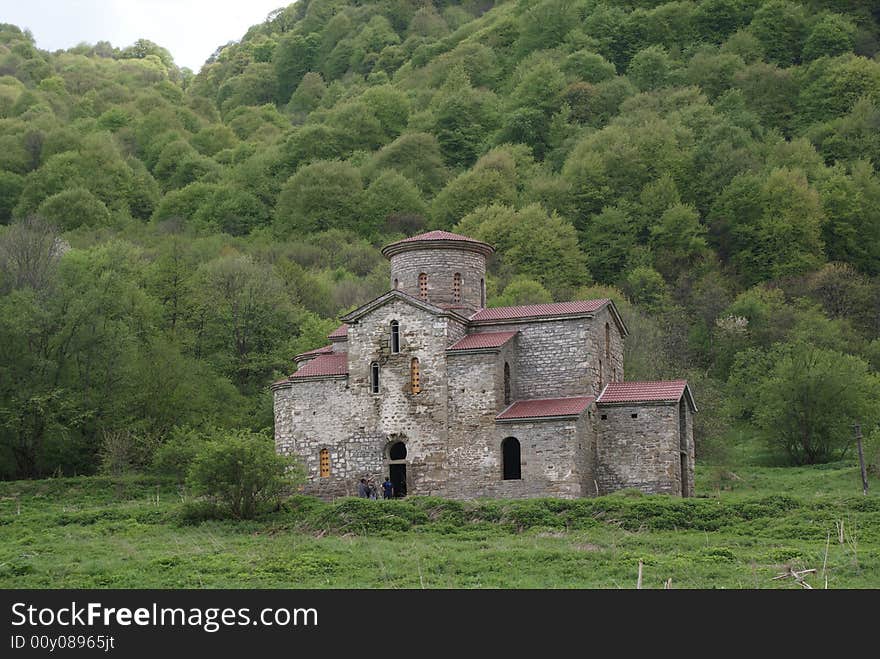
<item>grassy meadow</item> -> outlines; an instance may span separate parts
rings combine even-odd
[[[175,482],[142,476],[121,478],[86,477],[0,483],[0,588],[635,588],[639,561],[643,562],[643,588],[661,588],[670,578],[672,588],[803,588],[791,578],[772,580],[787,570],[817,569],[804,577],[813,588],[847,588],[880,588],[880,482],[872,478],[872,493],[862,496],[857,465],[847,462],[808,468],[747,467],[733,472],[708,466],[698,470],[697,497],[687,500],[628,491],[594,499],[456,502],[423,496],[388,502],[345,499],[329,504],[304,496],[292,497],[278,510],[253,521],[199,521],[197,513],[185,513],[184,495]]]

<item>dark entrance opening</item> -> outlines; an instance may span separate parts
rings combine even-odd
[[[389,472],[390,478],[393,488],[393,497],[398,498],[406,495],[406,464],[389,464]]]
[[[502,443],[503,480],[516,480],[521,479],[521,454],[519,441],[513,437],[507,437]]]
[[[402,442],[395,442],[389,449],[389,460],[402,460],[406,458],[407,453],[405,444]]]

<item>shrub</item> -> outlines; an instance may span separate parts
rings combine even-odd
[[[189,470],[197,454],[205,447],[207,440],[204,434],[190,428],[175,428],[171,434],[171,438],[157,449],[153,455],[152,466],[156,472],[175,477],[180,481],[184,481]]]
[[[210,500],[222,505],[232,517],[248,519],[253,518],[262,506],[278,498],[302,479],[302,471],[296,467],[292,459],[277,454],[271,441],[262,435],[245,430],[230,431],[216,439],[208,442],[198,452],[188,472],[187,483],[195,493],[208,496]]]

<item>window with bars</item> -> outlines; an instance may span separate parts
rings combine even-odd
[[[461,303],[461,292],[462,278],[460,273],[455,273],[453,277],[453,303]]]
[[[411,391],[414,395],[420,393],[421,389],[420,378],[420,367],[418,358],[412,358],[411,363]]]
[[[419,295],[422,300],[428,300],[428,288],[427,273],[420,273],[418,277],[419,289]]]
[[[319,455],[319,459],[320,477],[330,477],[330,455],[328,449],[321,449]]]

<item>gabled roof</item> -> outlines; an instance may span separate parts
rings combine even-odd
[[[325,346],[307,351],[294,356],[294,362],[296,363],[305,359],[310,359],[322,354],[328,354],[333,352],[333,348],[332,344]]]
[[[495,251],[492,246],[484,242],[465,236],[445,231],[437,230],[413,236],[387,245],[381,250],[383,255],[389,258],[396,254],[414,249],[435,248],[455,248],[478,252],[486,256],[490,255]]]
[[[598,405],[626,404],[637,403],[663,403],[674,404],[679,402],[685,394],[694,413],[697,409],[692,394],[686,380],[673,380],[671,381],[613,382],[607,385],[596,401]]]
[[[317,377],[346,376],[348,374],[347,353],[332,353],[320,355],[305,364],[288,378],[292,381],[300,378]]]
[[[596,398],[592,396],[578,397],[554,398],[544,399],[522,400],[515,402],[495,417],[497,421],[540,419],[559,417],[579,417]]]
[[[519,332],[515,331],[507,332],[491,332],[467,335],[454,344],[447,348],[447,351],[462,351],[477,350],[499,348],[512,339]]]
[[[608,305],[612,315],[624,336],[629,334],[612,300],[603,298],[590,300],[492,308],[481,309],[470,316],[469,321],[476,323],[484,323],[551,318],[587,314],[592,314]]]
[[[394,289],[378,297],[346,315],[341,319],[348,323],[355,322],[360,318],[389,302],[396,299],[401,300],[414,307],[420,309],[437,316],[452,316],[458,318],[461,322],[466,323],[468,318],[453,309],[445,309],[420,299],[411,296],[398,289]]]
[[[348,324],[344,323],[337,328],[326,337],[331,341],[338,340],[345,340],[347,337],[348,328]]]

